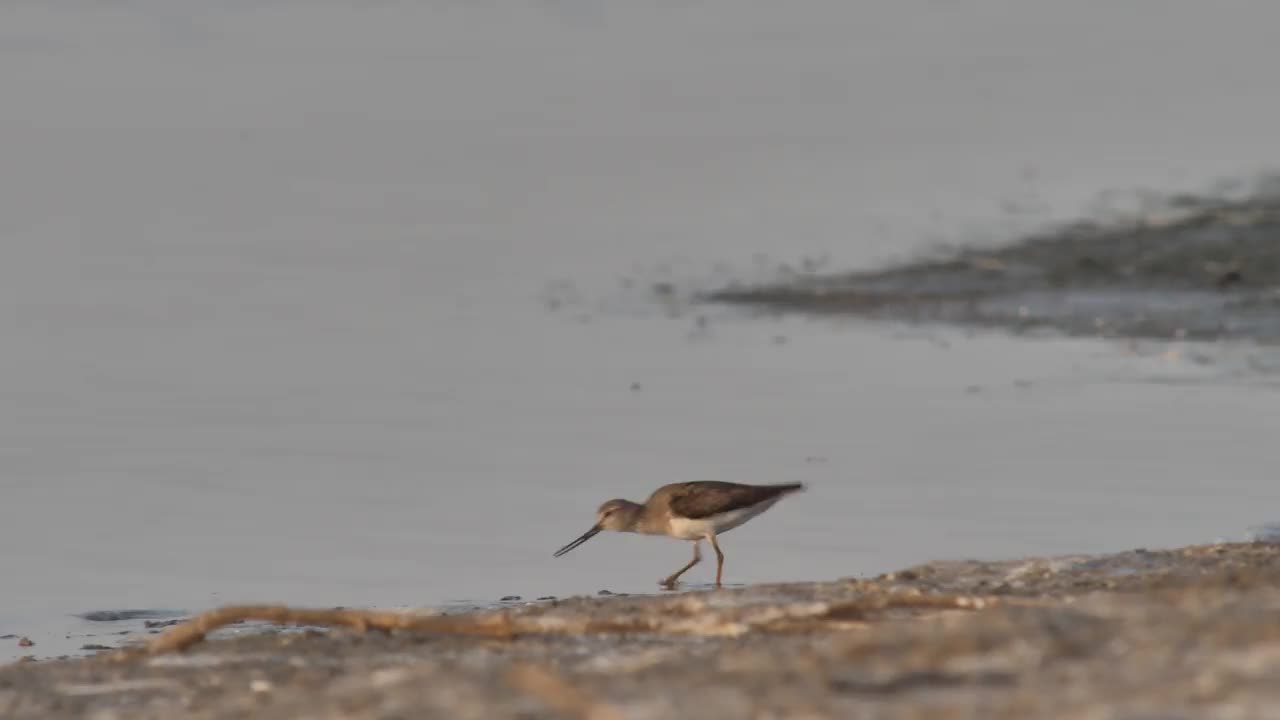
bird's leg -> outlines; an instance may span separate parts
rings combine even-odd
[[[660,583],[664,587],[669,590],[673,590],[675,588],[678,578],[685,572],[696,565],[701,561],[700,545],[700,541],[695,541],[693,557],[691,561]]]
[[[722,583],[722,574],[724,562],[724,555],[717,543],[715,534],[708,534],[707,537],[716,553],[717,557],[716,587],[721,587]]]

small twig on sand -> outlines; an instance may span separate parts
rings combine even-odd
[[[145,645],[146,654],[158,654],[184,649],[203,640],[207,634],[222,627],[245,621],[260,621],[278,624],[351,628],[363,632],[371,629],[384,631],[405,630],[417,632],[480,636],[495,638],[511,638],[514,633],[509,617],[505,613],[476,616],[434,616],[391,611],[343,609],[311,609],[282,606],[227,606],[202,613],[189,621],[172,627]]]
[[[798,608],[763,608],[748,606],[740,608],[708,609],[691,618],[686,612],[673,617],[661,605],[651,614],[611,618],[573,617],[546,622],[537,617],[514,617],[508,612],[445,616],[378,610],[296,608],[285,606],[228,606],[204,612],[154,638],[141,649],[142,654],[153,655],[182,650],[202,641],[211,631],[244,621],[258,621],[284,625],[350,628],[362,632],[374,630],[510,639],[523,635],[581,635],[654,634],[698,636],[738,635],[748,631],[778,631],[834,629],[836,623],[892,609],[936,610],[979,610],[1005,603],[997,598],[955,595],[933,595],[914,592],[900,594],[873,594],[847,602]],[[132,657],[138,651],[122,651],[117,657]]]

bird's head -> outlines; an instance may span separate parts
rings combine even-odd
[[[572,542],[558,550],[554,555],[558,557],[576,548],[603,530],[607,530],[625,532],[631,530],[635,524],[635,519],[641,507],[635,503],[622,499],[613,499],[602,504],[597,511],[596,522],[588,531]]]
[[[602,504],[597,511],[596,527],[602,530],[625,531],[629,528],[636,504],[624,499],[612,499]]]

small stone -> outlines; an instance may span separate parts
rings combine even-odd
[[[522,598],[518,595],[510,595],[504,596],[500,599],[501,602],[505,602],[520,601]]]
[[[1230,270],[1218,276],[1214,284],[1220,289],[1226,289],[1244,282],[1244,276],[1239,270]]]
[[[86,621],[99,622],[115,622],[151,618],[172,617],[183,613],[177,611],[149,609],[126,609],[122,610],[107,610],[87,612],[78,616]]]
[[[97,651],[112,650],[113,648],[109,646],[98,644],[91,643],[82,645],[80,649],[87,651]]]
[[[606,589],[601,589],[597,594],[601,596],[607,596],[614,595],[614,593]]]
[[[30,647],[36,645],[33,641],[26,637],[22,637],[18,642],[18,646],[23,647]]]
[[[250,688],[252,692],[259,693],[265,693],[270,692],[273,688],[272,684],[265,680],[257,679],[250,682]]]
[[[544,601],[555,600],[558,598],[555,596],[543,596],[536,599],[539,601]]]

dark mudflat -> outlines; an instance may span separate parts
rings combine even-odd
[[[702,301],[749,306],[768,311],[822,314],[844,314],[896,321],[953,323],[1003,328],[1017,332],[1052,331],[1072,335],[1144,338],[1247,339],[1272,343],[1280,341],[1280,180],[1263,184],[1255,196],[1233,201],[1191,197],[1177,198],[1158,210],[1122,221],[1078,223],[1064,226],[998,248],[961,250],[941,259],[928,259],[880,270],[829,275],[804,273],[776,283],[730,286],[703,295]]]

